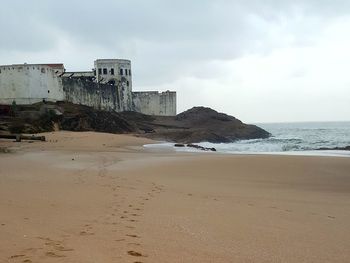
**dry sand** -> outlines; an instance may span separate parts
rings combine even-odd
[[[279,156],[241,156],[199,153],[181,153],[143,149],[141,145],[152,141],[131,136],[90,133],[59,132],[46,135],[49,142],[19,143],[0,141],[0,146],[12,146],[16,151],[12,153],[0,153],[0,262],[170,262],[350,262],[350,158]]]

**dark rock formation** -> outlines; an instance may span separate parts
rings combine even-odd
[[[341,150],[350,151],[350,146],[346,146],[344,147],[335,147],[331,148],[325,147],[319,148],[316,150]]]
[[[45,107],[49,109],[43,112],[41,103],[20,108],[19,107],[17,117],[5,116],[0,116],[0,131],[6,132],[27,133],[35,133],[47,131],[52,131],[56,128],[73,131],[93,131],[115,133],[132,133],[141,136],[158,140],[164,140],[179,143],[195,143],[205,141],[215,143],[224,143],[244,139],[268,138],[270,134],[264,130],[254,125],[248,125],[233,117],[222,113],[219,113],[209,108],[199,107],[195,107],[176,116],[151,116],[133,112],[123,112],[121,113],[96,110],[90,107],[68,103],[58,103]],[[32,114],[37,111],[41,112],[38,119],[37,114]],[[24,112],[29,112],[28,107],[30,107],[31,115]]]
[[[127,133],[138,132],[137,127],[124,118],[121,114],[114,112],[110,112],[92,109],[92,108],[87,106],[77,105],[65,103],[66,104],[61,104],[64,110],[63,115],[60,117],[59,124],[60,129],[74,131],[92,131],[114,133]]]
[[[243,123],[234,117],[221,113],[219,113],[209,108],[201,107],[195,107],[174,117],[158,116],[148,116],[133,112],[126,112],[121,114],[129,121],[135,121],[136,126],[141,130],[152,130],[152,133],[145,134],[144,136],[149,138],[161,140],[171,141],[179,143],[195,143],[205,141],[215,143],[227,143],[242,139],[247,139],[266,138],[270,136],[268,132],[254,125],[248,125]]]
[[[187,144],[187,147],[193,148],[204,151],[212,151],[216,152],[216,148],[212,148],[204,147],[199,145],[193,144]]]

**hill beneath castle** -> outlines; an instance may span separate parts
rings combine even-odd
[[[134,112],[125,112],[119,113],[96,110],[90,107],[68,103],[60,103],[52,105],[39,104],[23,107],[18,107],[13,117],[0,115],[0,133],[37,133],[59,129],[73,131],[91,131],[115,133],[127,133],[158,140],[182,143],[195,143],[205,141],[216,143],[225,143],[243,139],[249,139],[266,138],[270,136],[268,132],[254,125],[245,124],[234,117],[221,113],[209,108],[201,107],[196,107],[174,116],[154,116],[146,115]]]
[[[225,143],[243,139],[267,138],[271,135],[264,130],[254,125],[245,124],[234,117],[221,113],[209,108],[201,107],[195,107],[173,117],[157,116],[147,116],[132,112],[127,112],[121,113],[125,118],[135,123],[139,129],[145,132],[144,137],[150,138],[158,140],[163,140],[182,143],[196,143],[205,141],[215,143]]]

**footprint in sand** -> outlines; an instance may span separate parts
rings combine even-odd
[[[129,250],[127,253],[132,256],[139,257],[147,257],[139,252],[133,251],[134,250]]]
[[[27,255],[21,254],[16,254],[18,255],[13,255],[8,258],[12,259],[19,258],[21,257],[25,257]]]
[[[56,250],[64,252],[69,251],[73,251],[75,250],[71,248],[67,248],[61,245],[59,246],[55,246],[54,249],[56,249]]]
[[[80,231],[80,233],[79,234],[83,236],[94,235],[94,233],[85,231]]]
[[[139,236],[130,234],[127,234],[126,236],[134,238],[141,238]]]

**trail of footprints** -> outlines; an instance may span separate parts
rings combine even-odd
[[[136,258],[140,259],[149,257],[148,255],[142,251],[142,238],[137,232],[137,223],[142,220],[142,213],[147,202],[156,197],[156,195],[161,193],[164,187],[159,185],[159,186],[154,183],[152,183],[149,191],[140,195],[132,202],[126,202],[130,199],[124,199],[122,205],[120,203],[118,207],[114,207],[114,211],[113,215],[119,216],[126,231],[124,237],[119,239],[116,239],[115,242],[125,242],[127,249],[126,253],[132,258]],[[129,186],[129,190],[133,190],[137,191],[137,187],[136,189],[135,186],[131,188]],[[143,261],[138,260],[132,262],[136,263],[142,263]]]
[[[157,197],[163,190],[164,186],[152,183],[147,187],[148,191],[143,191],[145,182],[139,180],[134,181],[114,175],[108,175],[108,166],[112,165],[117,161],[107,162],[106,158],[102,158],[102,163],[98,167],[97,175],[101,180],[100,186],[109,189],[113,197],[113,201],[108,208],[109,213],[106,215],[86,223],[76,232],[81,239],[92,238],[101,233],[94,231],[95,227],[100,229],[102,228],[107,232],[115,233],[114,243],[121,244],[126,248],[125,254],[130,257],[131,262],[136,263],[144,263],[140,259],[145,259],[149,256],[143,251],[142,238],[138,233],[137,229],[137,225],[142,219],[144,208],[150,200]],[[69,257],[69,254],[75,250],[65,244],[69,244],[70,236],[66,234],[61,236],[61,239],[54,239],[50,237],[36,237],[42,244],[39,246],[25,249],[16,254],[9,257],[9,262],[33,263],[39,258],[62,258]],[[83,179],[86,168],[78,171],[77,175],[80,183],[87,182]],[[128,196],[129,191],[137,191],[137,199]],[[120,253],[120,247],[115,249],[115,253]],[[142,184],[142,188],[137,188],[137,184]]]
[[[113,202],[109,207],[109,214],[95,221],[100,222],[104,225],[110,228],[110,231],[115,233],[116,237],[113,241],[118,244],[122,243],[127,250],[125,253],[131,258],[137,258],[138,260],[132,262],[137,263],[143,263],[138,259],[143,259],[149,257],[146,253],[142,251],[142,237],[137,232],[137,225],[142,219],[142,213],[146,204],[158,195],[163,191],[164,186],[158,185],[154,183],[150,184],[148,192],[139,193],[143,191],[137,188],[137,184],[145,184],[145,182],[139,180],[130,182],[127,178],[122,178],[115,175],[109,177],[107,167],[114,164],[115,162],[106,163],[106,159],[102,159],[102,164],[99,168],[98,175],[100,178],[108,181],[100,185],[103,187],[109,188],[113,197]],[[85,225],[81,233],[83,235],[93,235],[92,229],[91,225]],[[137,191],[138,197],[133,199],[127,195],[132,191]]]
[[[36,241],[40,241],[41,245],[40,246],[28,248],[21,251],[21,253],[16,254],[9,257],[9,262],[13,262],[34,263],[39,258],[63,258],[67,257],[67,253],[75,250],[67,246],[66,245],[66,238],[70,236],[65,235],[60,239],[52,239],[48,237],[35,237]]]

